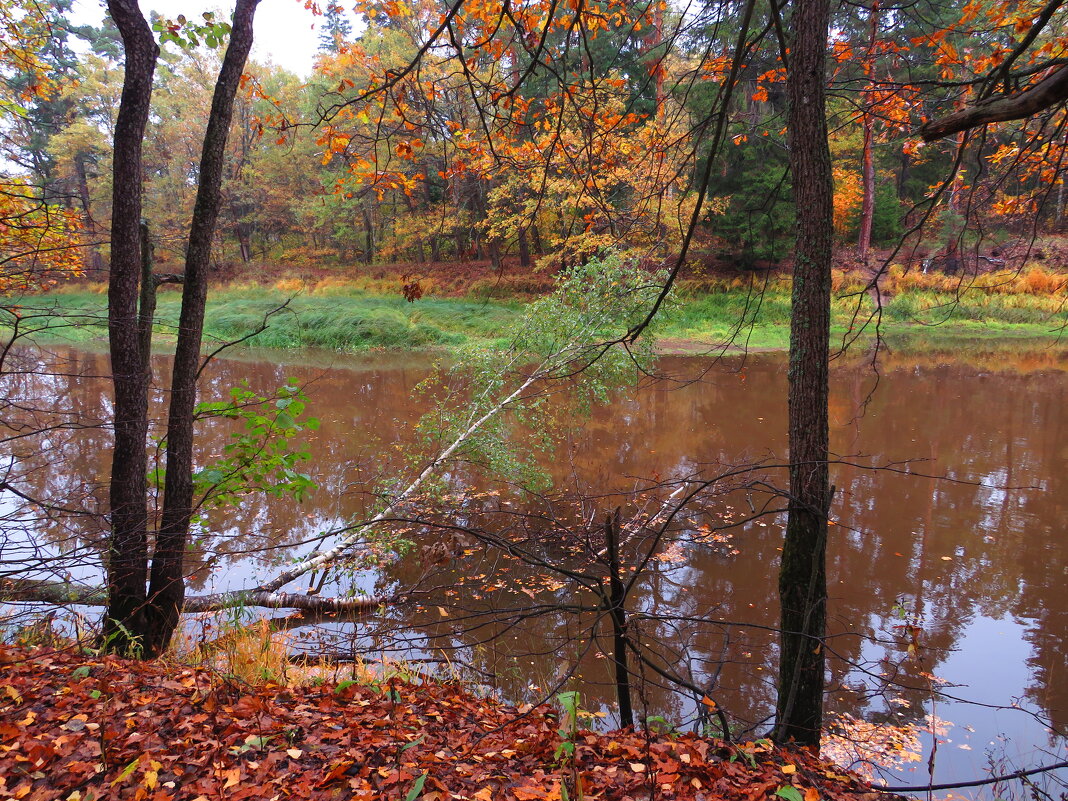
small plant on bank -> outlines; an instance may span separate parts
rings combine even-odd
[[[559,692],[556,697],[562,709],[561,727],[556,731],[562,739],[554,753],[554,759],[564,773],[560,788],[562,801],[578,801],[584,797],[582,777],[578,770],[575,758],[578,730],[578,722],[582,713],[581,702],[581,694],[577,691]]]

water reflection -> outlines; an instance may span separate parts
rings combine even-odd
[[[956,724],[940,754],[938,780],[979,774],[989,745],[1005,732],[1020,749],[1044,748],[1049,738],[1029,711],[1068,727],[1068,689],[1062,679],[1068,616],[1066,386],[1063,358],[1049,355],[971,368],[929,357],[884,359],[877,381],[868,364],[837,365],[831,402],[835,528],[830,548],[831,708],[924,722],[936,685],[948,696],[933,712]],[[292,377],[304,385],[321,430],[308,435],[319,490],[305,503],[255,499],[235,510],[211,512],[198,537],[189,577],[197,592],[249,586],[292,555],[279,546],[305,542],[366,512],[378,479],[402,469],[415,422],[430,402],[414,390],[430,369],[426,360],[384,355],[375,361],[312,357],[298,364],[246,359],[217,361],[209,372],[206,394],[219,398],[243,379],[264,395]],[[343,639],[384,652],[398,631],[425,658],[448,646],[448,659],[467,662],[485,682],[513,699],[539,698],[574,666],[585,682],[588,708],[610,712],[613,704],[605,642],[584,635],[598,624],[589,613],[524,614],[534,604],[566,606],[590,602],[571,582],[530,578],[537,574],[463,541],[435,550],[423,532],[411,557],[374,572],[356,572],[348,580],[364,590],[387,591],[419,583],[422,610],[391,615],[374,637],[341,623],[329,627]],[[544,463],[559,487],[574,493],[627,493],[649,481],[760,463],[759,481],[784,486],[785,441],[785,364],[780,356],[764,355],[710,369],[700,359],[665,358],[660,369],[677,380],[638,387],[584,421]],[[716,677],[716,699],[743,728],[766,719],[772,709],[777,559],[781,536],[780,498],[754,487],[724,495],[703,520],[711,525],[771,510],[734,530],[728,543],[687,544],[683,560],[653,560],[631,595],[642,639],[656,644],[659,664],[705,685]],[[4,455],[11,480],[36,499],[86,515],[59,514],[3,493],[5,570],[35,558],[37,570],[92,578],[100,569],[84,555],[100,543],[107,462],[105,355],[70,350],[23,351],[20,371],[8,378]],[[662,680],[649,668],[638,712],[683,722],[697,713],[693,699],[657,688]],[[502,531],[501,514],[515,519],[515,494],[471,497],[468,520]],[[222,424],[202,425],[200,461],[220,452],[229,433]],[[977,710],[951,698],[1022,707],[1022,711]],[[537,508],[544,517],[573,515],[558,498]],[[584,512],[602,517],[617,497],[588,505]],[[554,541],[544,541],[543,554],[569,557]],[[474,480],[474,473],[456,473],[454,489]],[[919,658],[907,658],[910,641],[919,644]]]

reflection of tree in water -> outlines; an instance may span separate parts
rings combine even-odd
[[[831,636],[831,708],[844,709],[867,697],[872,718],[888,713],[881,673],[902,679],[906,714],[921,721],[929,693],[917,663],[903,659],[905,644],[890,617],[899,601],[919,618],[925,669],[935,673],[975,618],[1011,616],[1025,623],[1032,650],[1029,699],[1064,725],[1068,689],[1055,677],[1066,661],[1065,541],[1055,527],[1068,517],[1064,376],[1053,371],[985,376],[965,368],[888,362],[879,387],[858,417],[873,382],[867,367],[841,366],[834,372],[832,447],[846,463],[833,467],[836,526],[829,556]],[[426,367],[341,369],[220,359],[211,368],[203,399],[220,398],[244,379],[264,394],[291,377],[307,386],[310,412],[324,421],[321,430],[308,436],[319,489],[308,503],[253,499],[238,509],[208,514],[201,555],[190,562],[197,587],[211,570],[235,580],[287,557],[286,544],[309,541],[336,524],[365,516],[380,478],[401,464],[412,437],[411,425],[429,401],[412,394]],[[692,384],[656,384],[595,413],[545,463],[558,485],[585,493],[628,492],[645,479],[783,455],[785,377],[781,358],[750,356],[743,371],[715,371]],[[380,589],[419,583],[424,612],[407,619],[392,611],[381,640],[411,624],[405,639],[449,641],[515,699],[531,697],[530,684],[548,690],[572,662],[587,682],[590,708],[611,708],[610,667],[604,644],[574,641],[592,625],[580,614],[521,615],[522,610],[577,602],[570,588],[523,585],[520,570],[493,552],[424,551],[448,537],[421,533],[413,556],[385,570],[378,580]],[[643,640],[665,643],[660,658],[701,685],[720,669],[716,698],[742,723],[760,721],[770,710],[773,637],[766,628],[776,624],[775,555],[782,541],[777,519],[771,515],[733,532],[734,555],[703,544],[687,548],[684,562],[655,562],[636,586],[630,607]],[[96,543],[110,433],[97,425],[109,391],[104,355],[57,349],[54,355],[23,354],[20,371],[7,377],[5,422],[47,429],[43,434],[4,443],[28,494],[89,511],[92,515],[52,518],[4,495],[11,537],[27,521],[51,543]],[[694,702],[655,687],[662,680],[646,671],[648,711],[679,722],[695,715]],[[221,451],[228,431],[216,422],[204,422],[199,460]],[[722,500],[738,517],[779,500],[756,492]],[[560,542],[531,540],[534,554],[564,559]],[[662,366],[673,374],[695,375],[696,360],[667,359]],[[473,575],[502,575],[498,589],[474,589]],[[505,489],[502,498],[478,499],[484,511],[518,498]],[[453,474],[453,488],[479,483],[473,472]],[[604,515],[612,501],[589,502],[589,514]],[[879,464],[896,464],[896,474],[864,468]],[[28,398],[47,399],[47,407],[15,403]],[[959,483],[900,473],[948,475]],[[361,573],[356,580],[364,590],[374,581]],[[782,482],[785,476],[768,470],[766,480]]]
[[[99,572],[86,567],[87,556],[97,550],[103,534],[102,499],[106,498],[106,478],[86,455],[107,450],[110,439],[101,422],[100,406],[82,391],[83,386],[98,379],[106,366],[99,355],[59,349],[52,351],[15,348],[6,352],[0,392],[0,447],[5,491],[0,496],[0,564],[4,573],[39,579],[68,578],[98,580]]]

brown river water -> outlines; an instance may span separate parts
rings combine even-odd
[[[836,363],[832,373],[831,424],[835,496],[829,553],[829,713],[857,738],[871,735],[869,724],[894,724],[914,756],[887,775],[891,784],[924,785],[934,745],[934,782],[961,780],[1063,760],[1068,726],[1068,356],[1040,351],[959,361],[949,356],[882,355],[877,376],[868,362]],[[412,529],[413,549],[401,560],[325,577],[326,587],[386,593],[418,585],[420,603],[363,623],[332,622],[292,632],[292,646],[435,664],[442,660],[480,686],[512,702],[537,702],[558,689],[581,689],[584,707],[609,727],[615,712],[603,625],[558,608],[581,599],[569,581],[480,546],[473,539]],[[209,511],[191,558],[191,593],[250,586],[310,547],[282,548],[362,517],[377,479],[406,470],[397,454],[411,450],[414,423],[431,402],[415,390],[431,366],[425,357],[250,354],[212,364],[206,390],[220,397],[241,381],[266,394],[290,377],[303,384],[321,428],[306,437],[312,456],[307,469],[319,486],[308,500],[248,498],[237,509]],[[585,501],[581,518],[596,520],[621,503],[626,515],[657,507],[671,488],[628,501],[620,494],[663,480],[761,462],[749,480],[784,486],[786,370],[782,354],[759,354],[715,364],[703,357],[664,357],[657,368],[669,378],[626,390],[577,424],[542,462],[562,493],[618,494]],[[712,694],[742,737],[753,740],[774,707],[776,575],[783,522],[780,499],[757,485],[710,498],[687,519],[691,534],[735,522],[718,536],[659,551],[636,579],[629,606],[654,663],[684,674]],[[19,354],[22,373],[10,377],[6,398],[38,398],[19,418],[54,426],[45,434],[8,442],[5,464],[34,494],[71,508],[99,509],[108,467],[108,432],[96,424],[107,401],[107,357],[92,352],[55,348]],[[55,574],[93,577],[102,524],[99,517],[42,516],[0,495],[8,519],[3,567],[40,557]],[[524,541],[531,554],[566,561],[577,553],[551,540],[551,532],[578,516],[560,498],[531,498],[460,467],[445,474],[448,490],[482,489],[459,502],[461,523],[493,528],[505,514],[537,513],[542,533]],[[694,726],[699,706],[693,694],[665,689],[655,671],[636,668],[636,714],[661,726]],[[227,441],[224,427],[207,425],[201,439],[201,460],[210,460]],[[16,531],[32,522],[36,533],[22,549]],[[970,790],[957,795],[993,798],[991,791]],[[535,606],[544,614],[513,614]]]

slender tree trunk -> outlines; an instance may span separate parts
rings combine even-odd
[[[607,516],[605,524],[606,550],[609,569],[609,611],[613,632],[613,656],[617,697],[621,727],[626,728],[634,725],[627,651],[626,590],[622,579],[618,548],[620,537],[620,509],[616,508],[614,515]]]
[[[1066,184],[1068,184],[1068,177],[1062,177],[1058,189],[1056,208],[1056,212],[1054,216],[1054,224],[1052,228],[1054,232],[1063,232],[1066,228],[1065,222],[1066,204]]]
[[[518,246],[520,265],[523,268],[528,268],[532,266],[531,256],[526,227],[519,229],[518,236]]]
[[[75,174],[76,174],[79,204],[83,213],[85,224],[85,236],[92,241],[96,241],[98,232],[98,226],[92,213],[91,194],[89,188],[85,154],[79,153],[74,160]],[[102,258],[97,248],[93,247],[85,256],[85,262],[88,269],[97,270],[103,268]]]
[[[539,230],[536,225],[533,225],[529,228],[534,247],[534,252],[539,256],[545,256],[545,250]]]
[[[372,263],[374,255],[374,246],[375,241],[373,219],[370,209],[366,206],[362,206],[362,212],[365,234],[364,262],[368,264]]]
[[[426,260],[424,239],[421,235],[414,238],[413,246],[415,263],[420,265],[424,264]],[[405,195],[404,200],[407,213],[413,217],[416,213],[416,204],[411,196]]]
[[[832,243],[833,235],[833,189],[825,110],[825,52],[828,32],[829,0],[797,0],[793,14],[794,37],[788,66],[789,128],[790,157],[797,214],[796,263],[793,280],[789,379],[790,502],[780,571],[781,637],[775,740],[818,748],[823,714],[827,515],[830,498],[828,474],[828,366]]]
[[[876,0],[869,11],[870,33],[869,47],[865,62],[865,71],[868,83],[865,92],[863,120],[862,177],[862,205],[858,243],[858,255],[862,262],[867,262],[870,247],[875,205],[875,175],[873,149],[874,119],[873,109],[875,53],[877,37],[879,13],[879,6]]]
[[[907,152],[901,151],[899,162],[899,170],[897,182],[897,195],[899,200],[906,200],[906,185],[910,175],[910,158]]]
[[[167,433],[165,492],[161,523],[153,556],[146,619],[144,650],[147,655],[157,655],[165,649],[178,622],[184,599],[184,560],[194,500],[193,469],[194,412],[212,243],[221,207],[221,186],[227,140],[233,113],[235,96],[253,39],[253,20],[259,0],[237,0],[229,42],[216,84],[201,156],[198,191],[192,218],[186,260],[183,295],[172,377]]]
[[[142,210],[142,143],[149,114],[153,77],[159,49],[136,0],[109,0],[108,9],[122,36],[125,55],[124,82],[114,136],[111,259],[108,294],[109,343],[114,391],[114,432],[110,492],[110,532],[107,563],[109,599],[103,629],[107,649],[125,653],[133,652],[143,621],[148,564],[147,545],[147,384],[139,338],[138,301],[142,264],[140,223]]]
[[[864,134],[862,154],[862,205],[858,237],[858,258],[866,264],[868,260],[871,241],[874,214],[875,198],[875,176],[872,141],[873,137],[873,120],[870,114],[865,114],[864,121]]]
[[[1063,232],[1068,230],[1066,216],[1066,184],[1068,184],[1068,174],[1065,174],[1063,165],[1062,170],[1060,175],[1054,219],[1052,229],[1055,232]],[[1068,131],[1066,131],[1064,138],[1064,147],[1068,150]]]
[[[240,256],[243,264],[248,264],[252,258],[252,246],[251,241],[253,226],[246,222],[241,221],[240,217],[237,211],[233,210],[235,221],[234,231],[238,240]]]

